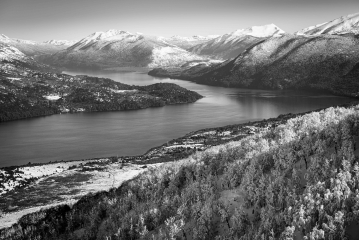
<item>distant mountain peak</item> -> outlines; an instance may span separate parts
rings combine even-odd
[[[130,34],[132,33],[126,31],[113,29],[110,29],[105,32],[95,32],[91,34],[72,45],[69,49],[79,49],[93,43],[101,41],[105,41],[118,40],[131,36],[140,36],[137,34]]]
[[[92,40],[96,41],[105,39],[107,38],[116,36],[121,35],[131,35],[131,33],[126,31],[113,29],[110,29],[105,32],[96,32],[91,34],[83,39],[83,40],[87,40],[91,41]]]
[[[170,40],[185,41],[199,41],[210,40],[214,38],[220,36],[218,35],[214,35],[204,36],[198,35],[194,35],[190,37],[185,37],[177,35],[175,35],[169,38],[165,38],[161,37],[164,39]]]
[[[110,29],[108,30],[104,33],[109,34],[117,35],[126,34],[131,34],[130,32],[122,30]]]
[[[312,26],[299,31],[295,34],[299,35],[311,35],[332,34],[349,34],[347,33],[359,34],[359,13],[354,13],[356,14],[351,14],[335,19],[331,21]]]
[[[259,26],[254,26],[244,29],[240,29],[230,33],[230,35],[239,36],[249,35],[255,37],[264,37],[279,36],[284,34],[285,32],[274,24],[270,24]]]

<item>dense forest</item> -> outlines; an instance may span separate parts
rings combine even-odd
[[[148,86],[133,86],[116,82],[110,79],[85,76],[73,76],[62,74],[35,72],[28,76],[14,79],[6,77],[2,77],[0,71],[0,122],[55,114],[63,112],[68,113],[78,112],[109,111],[116,111],[142,109],[152,107],[161,107],[168,104],[191,103],[203,97],[197,93],[186,89],[171,83],[159,83]]]
[[[164,165],[159,169],[147,172],[115,189],[87,196],[72,206],[65,205],[25,216],[15,226],[0,231],[0,239],[287,239],[342,239],[355,240],[359,234],[358,226],[359,210],[359,106],[345,108],[331,108],[290,119],[285,123],[262,132],[199,152],[186,159]]]

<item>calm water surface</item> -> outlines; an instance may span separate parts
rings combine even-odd
[[[85,74],[110,78],[117,81],[133,85],[146,85],[161,82],[172,82],[188,89],[196,91],[206,97],[192,104],[175,105],[134,111],[66,114],[0,123],[0,167],[14,165],[25,164],[29,162],[47,162],[57,160],[66,160],[81,159],[97,157],[135,155],[142,154],[152,147],[160,145],[169,140],[182,136],[188,132],[210,127],[216,127],[273,117],[286,113],[297,113],[349,102],[353,100],[349,98],[326,95],[317,95],[300,92],[291,92],[233,89],[200,85],[186,81],[155,78],[142,73],[114,73],[92,72],[67,72],[71,74]]]

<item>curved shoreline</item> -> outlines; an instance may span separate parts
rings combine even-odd
[[[108,157],[104,158],[66,161],[51,163],[6,167],[0,170],[19,179],[25,168],[28,174],[32,169],[53,169],[47,174],[40,173],[39,177],[27,178],[23,178],[24,180],[18,187],[5,192],[3,190],[2,199],[19,199],[22,195],[26,194],[30,191],[49,192],[54,191],[57,183],[66,186],[70,184],[68,188],[61,193],[67,199],[78,199],[87,194],[111,189],[108,187],[119,187],[123,181],[127,181],[131,179],[149,168],[157,167],[166,162],[172,162],[187,158],[191,155],[198,151],[203,151],[210,147],[241,139],[250,135],[275,127],[288,121],[289,119],[309,113],[323,110],[319,109],[317,110],[296,114],[290,114],[281,115],[276,118],[266,119],[259,121],[223,126],[223,127],[203,129],[191,132],[181,137],[172,140],[160,146],[149,149],[145,154],[136,156]],[[22,203],[24,206],[16,207],[16,201],[9,204],[3,201],[0,205],[2,212],[6,214],[1,218],[1,222],[7,222],[6,226],[9,226],[22,216],[40,210],[39,206]],[[49,207],[66,203],[66,201],[56,201],[53,199],[43,199],[40,193],[37,200],[41,203],[41,207]],[[91,187],[91,183],[96,182],[100,175],[103,182],[95,190]],[[115,186],[108,183],[115,175],[120,177]],[[127,170],[133,174],[130,178],[120,178]],[[357,103],[354,102],[349,104],[341,105],[341,107],[348,107],[353,106]],[[76,181],[72,180],[75,176]],[[15,218],[12,220],[7,218]]]

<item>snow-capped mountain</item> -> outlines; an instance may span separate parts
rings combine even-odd
[[[8,44],[0,43],[0,62],[5,61],[9,62],[16,61],[26,61],[27,56],[16,48],[9,45]]]
[[[52,71],[53,69],[45,64],[41,64],[34,60],[34,58],[28,56],[15,47],[12,46],[6,43],[0,42],[0,70],[5,69],[11,69],[26,68],[36,70],[41,70]]]
[[[113,29],[111,29],[105,32],[96,32],[82,39],[71,46],[71,50],[80,50],[80,49],[92,44],[93,43],[97,43],[107,38],[106,42],[113,40],[122,40],[127,37],[131,35],[132,36],[139,36],[139,34],[135,34],[133,35],[130,33],[126,31],[122,31]]]
[[[29,40],[24,40],[20,39],[10,38],[7,36],[3,34],[0,34],[0,41],[4,43],[13,44],[13,43],[24,44],[34,45],[38,43],[37,42]]]
[[[219,36],[220,35],[216,35],[202,36],[196,35],[189,37],[184,37],[176,35],[168,38],[160,37],[159,36],[160,39],[170,44],[171,44],[175,45],[184,49],[187,49],[196,45],[207,42]]]
[[[274,24],[268,24],[270,25],[259,26],[255,26],[245,29],[240,29],[228,34],[223,35],[206,42],[202,44],[199,44],[187,50],[199,55],[204,55],[212,57],[219,59],[226,59],[238,56],[241,53],[249,47],[259,42],[271,37],[277,37],[281,36],[286,33]]]
[[[352,14],[345,16],[343,16],[337,19],[327,22],[306,28],[296,33],[298,35],[314,35],[327,34],[338,35],[351,34],[358,35],[359,33],[359,13],[354,13],[356,14]]]
[[[222,63],[208,66],[198,65],[193,67],[171,70],[173,69],[155,69],[148,74],[156,76],[176,78],[194,81],[198,83],[231,87],[269,89],[298,89],[328,91],[336,94],[359,97],[359,39],[355,37],[339,35],[332,35],[328,34],[316,36],[302,35],[304,36],[287,34],[282,36],[269,38],[252,46],[244,52],[233,59],[228,60]]]
[[[229,35],[233,37],[238,36],[238,37],[243,36],[251,36],[260,38],[275,37],[281,36],[286,33],[285,32],[274,24],[267,24],[269,25],[257,26],[253,26],[249,28],[244,29],[240,29],[233,32],[229,34]]]
[[[168,43],[159,37],[148,36],[140,33],[131,33],[126,31],[114,30],[113,29],[106,32],[96,32],[82,39],[66,49],[51,55],[40,57],[45,62],[49,62],[56,66],[71,68],[75,67],[84,68],[94,68],[103,69],[121,67],[145,67],[172,66],[181,65],[188,61],[204,59],[172,44]]]
[[[13,38],[10,38],[3,34],[0,34],[0,43],[5,43],[16,48],[22,52],[29,56],[32,56],[46,54],[51,54],[64,49],[74,43],[70,41],[60,40],[53,40],[42,42],[38,42],[29,40],[25,40]]]

